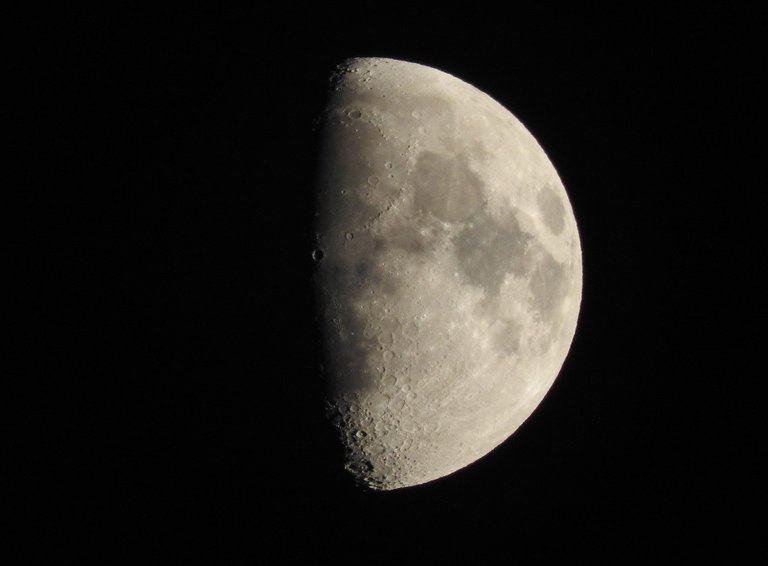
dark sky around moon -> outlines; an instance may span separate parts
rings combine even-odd
[[[765,68],[765,17],[700,8],[694,13],[577,14],[540,11],[505,15],[362,6],[313,14],[255,8],[249,12],[76,12],[18,17],[10,69],[20,101],[11,170],[17,174],[10,276],[15,285],[10,399],[16,407],[7,427],[13,463],[2,471],[25,503],[12,511],[39,542],[19,555],[70,564],[82,557],[149,556],[191,563],[281,563],[304,556],[316,563],[435,563],[457,558],[545,563],[579,556],[620,563],[639,557],[696,557],[750,550],[758,534],[747,517],[757,500],[758,457],[764,444],[758,435],[757,340],[750,323],[764,319],[755,267],[764,237],[752,217],[765,178],[755,172],[764,157],[754,118]],[[534,133],[561,175],[578,221],[584,257],[584,294],[577,334],[562,373],[542,405],[511,439],[474,465],[440,481],[392,493],[360,493],[342,470],[336,440],[323,421],[311,296],[310,190],[314,171],[312,120],[321,108],[327,75],[335,64],[350,56],[385,56],[427,64],[458,76],[504,104]]]

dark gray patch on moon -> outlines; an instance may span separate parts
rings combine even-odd
[[[506,319],[502,321],[502,328],[494,337],[494,345],[503,352],[509,355],[517,353],[519,349],[522,330],[522,325],[518,321],[511,319]]]
[[[397,291],[399,286],[395,277],[383,270],[374,262],[369,259],[362,259],[355,264],[354,268],[355,272],[360,278],[360,284],[356,289],[350,288],[349,292],[352,293],[358,292],[363,289],[374,289],[386,296],[393,296]]]
[[[483,182],[469,167],[466,156],[460,154],[451,158],[424,150],[419,156],[412,179],[415,189],[415,203],[418,209],[446,222],[459,222],[469,217],[480,207]]]
[[[389,244],[394,247],[402,250],[411,254],[420,254],[426,251],[425,239],[417,228],[409,224],[403,223],[402,226],[397,226],[397,229],[392,231],[389,237]]]
[[[517,275],[524,275],[527,263],[525,256],[532,236],[522,230],[512,216],[504,228],[497,223],[483,210],[471,218],[453,241],[459,266],[463,277],[470,283],[482,287],[488,295],[496,295],[507,274],[511,272]]]
[[[544,187],[537,193],[537,203],[542,215],[542,219],[544,223],[555,235],[559,235],[563,231],[565,224],[565,208],[562,201],[555,191],[549,187]]]
[[[544,258],[534,269],[529,285],[533,298],[532,303],[534,308],[544,317],[550,319],[556,314],[569,290],[569,283],[564,266],[556,261],[551,255],[545,252]]]

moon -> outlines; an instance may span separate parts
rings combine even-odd
[[[346,467],[362,485],[375,490],[389,490],[422,484],[453,473],[487,454],[511,435],[536,409],[560,372],[575,333],[582,292],[581,246],[572,207],[558,174],[542,148],[519,120],[492,98],[458,78],[429,66],[385,58],[357,58],[344,61],[333,74],[327,106],[319,120],[322,137],[317,183],[315,221],[315,286],[328,392],[327,411],[346,450]]]

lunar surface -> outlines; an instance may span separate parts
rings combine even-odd
[[[387,490],[425,483],[465,467],[502,443],[531,415],[557,377],[573,340],[581,298],[582,271],[580,243],[572,207],[557,172],[536,140],[509,111],[478,89],[449,74],[418,64],[383,58],[359,58],[346,61],[334,72],[328,104],[320,120],[323,139],[317,188],[315,265],[317,301],[323,334],[326,378],[329,386],[328,414],[339,431],[347,453],[347,467],[363,486]]]

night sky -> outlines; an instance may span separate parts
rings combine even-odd
[[[5,434],[12,462],[0,472],[24,503],[10,508],[17,525],[35,537],[34,545],[11,545],[18,558],[7,564],[82,564],[85,558],[137,564],[469,564],[652,563],[718,556],[736,560],[758,551],[764,535],[749,515],[763,506],[758,462],[765,453],[757,388],[764,375],[756,360],[767,317],[759,268],[765,257],[759,199],[765,192],[764,141],[756,115],[766,68],[766,16],[700,7],[696,12],[611,12],[424,8],[360,4],[308,12],[300,8],[192,11],[85,10],[19,16],[9,65],[19,102],[10,112],[22,125],[14,134],[11,257],[12,357]],[[575,339],[559,377],[540,407],[514,435],[485,458],[450,476],[421,486],[383,493],[361,491],[342,468],[340,447],[322,412],[317,326],[312,309],[311,208],[316,141],[312,123],[323,105],[327,77],[336,64],[352,56],[382,56],[417,62],[451,73],[490,95],[515,114],[544,147],[568,191],[580,231],[584,266],[584,295]]]

